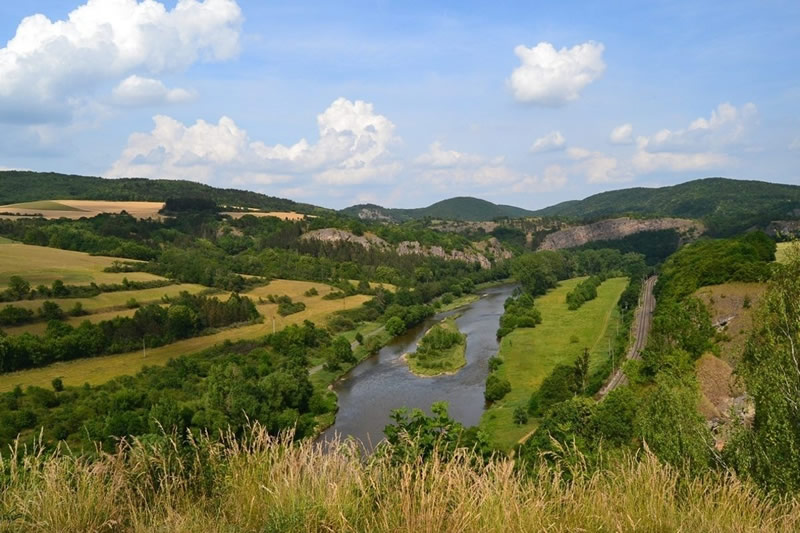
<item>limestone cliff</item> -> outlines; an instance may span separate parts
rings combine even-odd
[[[553,250],[576,247],[595,241],[612,240],[620,239],[640,232],[676,229],[685,241],[696,238],[704,232],[705,228],[702,223],[693,220],[673,218],[635,219],[624,217],[613,219],[604,220],[590,224],[560,230],[547,235],[538,249],[543,250]]]

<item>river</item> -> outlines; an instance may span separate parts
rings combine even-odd
[[[420,408],[428,412],[431,404],[438,401],[448,402],[450,416],[467,426],[477,425],[485,408],[483,393],[488,370],[487,360],[498,351],[496,333],[505,300],[512,294],[515,285],[504,285],[481,290],[482,298],[457,310],[441,313],[396,338],[373,356],[365,360],[333,385],[338,397],[339,408],[335,423],[322,434],[321,438],[327,442],[336,435],[354,438],[361,441],[368,450],[383,439],[383,429],[390,421],[390,411],[401,407]],[[456,313],[460,315],[456,320],[461,332],[466,335],[466,365],[455,374],[435,377],[419,377],[410,372],[407,365],[401,358],[404,353],[415,351],[418,341],[428,328],[442,319]]]

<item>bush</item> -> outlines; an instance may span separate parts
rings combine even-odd
[[[394,336],[398,336],[406,331],[406,325],[402,318],[395,316],[387,320],[386,326],[386,330],[390,335]]]
[[[131,297],[133,298],[128,299],[126,303],[126,307],[130,309],[133,309],[141,307],[139,303],[135,298]]]
[[[311,297],[316,296],[319,294],[317,289],[314,287],[313,287],[305,291],[304,295],[307,297]]]
[[[525,409],[521,406],[517,406],[514,410],[512,415],[514,423],[517,425],[522,425],[528,423],[528,415]]]
[[[487,378],[485,391],[484,395],[487,402],[494,402],[498,401],[511,391],[511,386],[509,381],[504,379],[499,378],[494,374],[490,374]]]

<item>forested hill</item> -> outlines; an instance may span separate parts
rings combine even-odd
[[[535,212],[536,215],[577,217],[586,220],[593,220],[630,214],[634,215],[661,216],[701,219],[706,223],[711,234],[722,236],[732,235],[753,227],[764,227],[771,220],[794,219],[800,217],[800,186],[777,184],[758,181],[749,181],[720,178],[707,178],[692,181],[673,186],[657,188],[633,188],[606,192],[594,195],[580,201],[568,201]]]
[[[374,204],[365,204],[355,205],[342,210],[343,213],[365,219],[388,219],[399,221],[429,217],[438,219],[480,221],[489,221],[499,217],[509,217],[513,218],[531,216],[533,212],[517,207],[505,205],[500,205],[484,200],[472,197],[455,197],[438,202],[424,208],[406,209],[385,208]]]
[[[247,207],[271,211],[294,211],[302,213],[313,213],[322,209],[315,206],[253,192],[234,189],[221,189],[194,182],[182,180],[131,178],[111,179],[53,173],[43,173],[24,171],[0,171],[0,205],[42,200],[47,199],[69,199],[123,201],[164,201],[168,198],[185,197],[209,199],[220,205]]]

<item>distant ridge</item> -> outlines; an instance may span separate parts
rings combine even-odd
[[[672,186],[657,188],[632,188],[600,193],[579,201],[567,201],[534,212],[539,216],[556,216],[576,218],[585,221],[590,221],[626,215],[678,217],[704,220],[713,235],[731,235],[753,228],[764,228],[771,220],[800,219],[800,186],[772,183],[760,181],[738,180],[715,177],[695,180]]]
[[[268,211],[295,211],[301,213],[313,213],[327,210],[311,205],[249,191],[217,188],[196,182],[181,180],[130,178],[112,179],[54,173],[44,173],[25,171],[0,171],[0,205],[52,199],[68,199],[122,201],[163,201],[171,197],[186,197],[210,199],[221,205],[255,208]]]
[[[455,197],[437,202],[427,207],[408,209],[386,208],[373,204],[361,204],[352,206],[342,210],[344,214],[365,219],[402,221],[429,217],[438,219],[476,221],[490,221],[496,218],[508,217],[513,218],[532,216],[533,212],[522,208],[505,205],[500,205],[484,200],[472,197]]]

